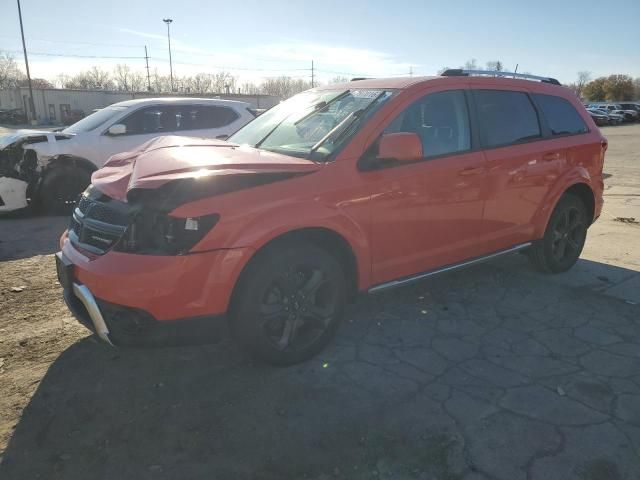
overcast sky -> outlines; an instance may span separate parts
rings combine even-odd
[[[626,73],[640,78],[640,0],[539,0],[532,2],[493,0],[474,1],[380,0],[327,0],[312,2],[301,0],[241,0],[237,1],[155,0],[55,0],[21,0],[32,76],[53,79],[60,73],[71,74],[95,65],[109,70],[121,62],[141,71],[144,67],[144,46],[148,46],[151,68],[169,74],[165,18],[173,18],[171,27],[174,73],[180,75],[227,70],[246,81],[279,75],[309,77],[312,58],[320,81],[337,76],[378,76],[408,74],[434,74],[444,66],[457,67],[473,57],[483,66],[486,61],[500,59],[510,71],[518,64],[521,71],[557,77],[564,82],[573,81],[580,70],[590,70],[594,77],[612,73]],[[0,0],[0,49],[13,53],[23,66],[16,0]]]

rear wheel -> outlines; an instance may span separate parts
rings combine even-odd
[[[234,298],[231,317],[233,334],[245,348],[258,359],[275,365],[287,365],[301,362],[317,354],[334,335],[342,316],[346,299],[346,283],[342,268],[332,255],[317,246],[287,242],[267,248],[253,261],[244,274]]]
[[[587,210],[582,200],[575,195],[567,194],[561,198],[552,214],[543,238],[535,243],[529,251],[529,256],[533,264],[538,270],[548,273],[559,273],[569,270],[578,260],[583,248],[589,223],[587,217]]]
[[[39,199],[41,207],[46,213],[53,214],[67,214],[71,212],[80,193],[90,184],[91,178],[91,173],[84,169],[67,166],[59,166],[48,172],[43,181],[40,191]]]

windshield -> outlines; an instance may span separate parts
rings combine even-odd
[[[357,126],[363,123],[363,119],[374,112],[392,95],[392,91],[377,89],[360,89],[356,90],[338,90],[308,91],[297,95],[274,107],[251,122],[228,139],[231,142],[300,157],[322,159],[328,157],[336,148],[357,131]]]
[[[68,127],[63,130],[64,133],[76,133],[87,132],[95,129],[129,107],[119,106],[111,106],[102,109],[84,118]]]

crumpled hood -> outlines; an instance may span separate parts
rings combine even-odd
[[[226,141],[176,136],[163,136],[147,142],[134,151],[113,155],[102,168],[92,175],[92,184],[109,197],[123,201],[132,200],[132,193],[138,193],[142,190],[152,190],[177,180],[190,180],[197,183],[204,183],[212,179],[222,177],[226,180],[237,177],[285,174],[300,175],[317,171],[322,166],[311,161],[237,145]]]
[[[0,150],[1,150],[14,143],[20,140],[23,140],[32,137],[59,135],[57,136],[64,135],[69,137],[73,135],[67,134],[63,134],[58,132],[54,132],[45,130],[27,129],[18,129],[20,130],[11,131],[4,134],[0,134]]]

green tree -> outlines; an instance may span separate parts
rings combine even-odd
[[[610,101],[632,100],[634,95],[634,88],[633,79],[627,75],[611,75],[606,78],[605,85],[606,94],[605,98]]]
[[[601,77],[592,81],[585,85],[582,92],[584,96],[587,100],[594,101],[603,101],[606,97],[606,77]]]

